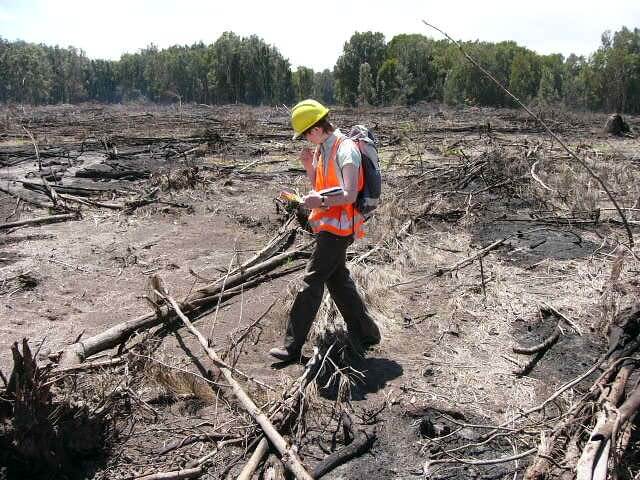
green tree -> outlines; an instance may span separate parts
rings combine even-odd
[[[404,77],[402,87],[405,92],[407,104],[423,100],[434,100],[441,96],[441,80],[443,76],[439,73],[435,59],[438,43],[420,34],[402,34],[394,37],[387,46],[387,59],[397,59],[400,74]]]
[[[376,87],[378,96],[380,103],[386,105],[391,104],[396,100],[400,86],[399,83],[398,73],[399,63],[396,58],[390,58],[384,62],[378,71],[376,82]]]
[[[523,97],[525,101],[536,95],[539,83],[539,67],[535,54],[513,42],[509,41],[495,44],[487,42],[466,43],[463,47],[481,65],[490,72],[502,85],[510,88],[515,94]],[[471,104],[499,106],[512,106],[512,100],[496,85],[460,54],[460,53],[446,57],[450,67],[444,83],[444,99],[447,103],[456,104],[466,103]]]
[[[177,45],[161,50],[152,45],[136,53],[122,55],[119,61],[89,60],[82,51],[73,47],[51,47],[18,41],[12,42],[0,38],[0,100],[30,103],[78,102],[89,99],[108,102],[144,98],[155,101],[173,101],[178,98],[185,102],[211,103],[288,104],[305,97],[316,97],[327,104],[336,103],[403,104],[426,100],[443,100],[448,103],[505,106],[513,105],[510,98],[462,56],[456,46],[447,40],[436,41],[420,35],[396,35],[387,46],[382,33],[356,32],[346,43],[333,71],[318,72],[302,67],[292,73],[289,62],[277,50],[255,35],[242,38],[232,32],[225,32],[212,44]],[[587,58],[570,55],[566,60],[559,54],[540,56],[512,42],[473,42],[462,45],[475,59],[525,102],[535,97],[548,102],[561,101],[571,108],[640,113],[640,30],[623,27],[614,33],[606,32],[601,36],[601,46]]]
[[[191,70],[193,77],[192,79],[193,83],[194,96],[192,100],[198,103],[209,104],[210,100],[210,87],[208,74],[212,67],[213,63],[213,49],[201,42],[191,46],[190,57],[190,62],[192,66]]]
[[[636,28],[632,31],[623,26],[621,30],[612,34],[608,31],[603,34],[601,40],[602,45],[591,57],[589,63],[592,75],[589,82],[586,86],[590,102],[590,108],[602,109],[610,111],[634,113],[640,112],[640,30]]]
[[[274,90],[271,102],[273,104],[290,104],[294,101],[295,97],[291,68],[289,61],[284,58],[280,55],[275,55],[272,57],[272,61],[274,76]]]
[[[159,64],[157,67],[158,72],[161,76],[159,79],[158,92],[159,98],[163,98],[172,101],[179,99],[182,101],[191,102],[195,100],[195,83],[196,77],[193,69],[195,65],[191,57],[191,48],[186,46],[172,46],[167,49],[160,51],[157,60]]]
[[[360,65],[358,87],[358,105],[373,105],[375,102],[375,91],[372,73],[370,65],[365,62]]]
[[[213,45],[214,55],[213,67],[210,73],[210,80],[213,84],[215,93],[215,99],[216,103],[236,103],[242,100],[242,86],[244,83],[240,53],[241,49],[241,38],[232,32],[224,32]]]
[[[0,101],[5,102],[10,100],[7,88],[10,75],[7,64],[6,57],[8,54],[11,44],[7,41],[0,37]]]
[[[10,44],[4,48],[3,56],[0,60],[0,69],[6,82],[4,88],[8,99],[16,102],[36,104],[48,102],[51,96],[52,76],[53,75],[50,62],[43,46],[17,41]]]
[[[266,100],[268,101],[271,95],[270,48],[265,42],[255,35],[253,35],[247,38],[243,38],[240,45],[242,77],[244,80],[243,91],[241,95],[242,101],[254,105],[263,104]]]
[[[134,54],[123,54],[118,63],[118,75],[121,94],[123,100],[137,99],[147,90],[145,78],[145,58],[139,53]]]
[[[86,80],[86,73],[90,65],[83,51],[73,47],[65,48],[53,47],[55,48],[47,48],[50,63],[53,71],[51,101],[69,103],[84,101],[87,97]]]
[[[344,46],[342,55],[338,59],[334,70],[334,74],[336,81],[336,95],[338,100],[344,104],[355,105],[358,95],[358,88],[360,77],[360,66],[364,63],[368,63],[371,71],[377,73],[386,56],[386,47],[383,33],[366,32],[362,33],[356,32]]]
[[[461,104],[484,105],[503,106],[508,104],[504,94],[493,82],[478,71],[476,67],[466,60],[462,55],[458,53],[447,75],[444,87],[444,100],[450,104]],[[509,45],[497,45],[484,42],[466,43],[463,47],[485,68],[489,71],[504,85],[508,85],[510,62],[507,68]]]
[[[332,70],[326,69],[321,72],[316,72],[314,76],[314,80],[313,97],[320,100],[323,104],[330,105],[335,104],[335,82]]]
[[[561,97],[563,102],[567,107],[577,109],[582,109],[586,108],[586,90],[584,82],[584,76],[583,71],[589,68],[584,57],[578,56],[571,54],[567,58],[563,65],[562,78],[562,92]]]
[[[557,93],[558,96],[562,96],[564,87],[563,84],[565,68],[565,60],[563,54],[551,54],[549,55],[544,55],[539,57],[541,68],[540,72],[542,76],[542,67],[546,68],[549,72],[553,81],[553,88]]]
[[[103,60],[90,60],[90,67],[87,72],[87,93],[89,98],[103,102],[116,102],[120,100],[118,93],[118,71],[116,62]]]
[[[296,100],[299,101],[313,96],[314,92],[314,71],[309,68],[300,66],[293,74],[293,80],[296,96]]]
[[[538,59],[534,53],[523,49],[516,54],[511,63],[511,69],[508,86],[510,91],[523,102],[528,102],[537,95],[540,82],[540,64]]]
[[[558,101],[559,95],[556,85],[555,79],[552,70],[547,66],[543,64],[541,72],[540,80],[538,88],[537,97],[542,103],[554,103]]]

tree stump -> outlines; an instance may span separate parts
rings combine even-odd
[[[74,405],[64,400],[57,400],[52,393],[48,369],[38,366],[26,339],[23,339],[21,352],[17,343],[11,347],[14,364],[13,370],[6,389],[0,388],[0,399],[4,405],[0,413],[0,464],[8,467],[9,478],[43,478],[45,474],[55,478],[61,478],[77,470],[80,458],[100,454],[103,450],[106,431],[106,422],[102,416],[109,410],[105,408],[103,414],[92,414],[87,407]]]
[[[604,127],[604,133],[618,136],[622,136],[626,133],[630,133],[630,129],[628,124],[624,120],[620,114],[611,114],[607,120]]]

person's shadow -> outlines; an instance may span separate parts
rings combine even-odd
[[[336,400],[345,387],[344,383],[346,374],[349,379],[350,400],[364,400],[368,394],[375,393],[384,388],[388,382],[402,375],[403,369],[401,365],[395,361],[385,358],[367,357],[359,355],[349,355],[346,362],[342,363],[342,376],[336,374],[335,369],[331,368],[320,374],[318,381],[318,391],[321,396],[327,399]]]
[[[360,353],[355,353],[351,350],[345,350],[332,356],[334,363],[326,362],[323,371],[317,374],[316,380],[319,394],[324,398],[335,401],[341,390],[345,388],[344,381],[349,378],[350,400],[365,400],[367,394],[376,392],[384,388],[387,382],[402,375],[403,369],[399,363],[385,358],[367,357]],[[283,362],[274,362],[271,367],[278,370],[297,363],[305,366],[310,357],[304,355],[298,358]],[[337,374],[334,364],[340,366],[343,375]]]

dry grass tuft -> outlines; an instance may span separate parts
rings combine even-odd
[[[538,194],[548,202],[577,215],[587,216],[600,215],[600,210],[611,211],[606,217],[616,215],[612,208],[613,206],[597,181],[586,172],[584,168],[574,162],[564,158],[558,159],[553,157],[553,151],[541,156],[545,161],[541,162],[537,171],[544,183],[555,191],[550,191],[539,188]],[[628,162],[623,161],[625,155],[611,151],[608,145],[600,148],[592,148],[579,154],[585,158],[596,175],[607,185],[621,205],[633,205],[640,196],[640,184],[637,170],[630,168]]]
[[[152,186],[159,186],[164,191],[178,191],[186,189],[193,189],[205,184],[206,180],[202,173],[197,165],[186,165],[177,169],[169,168],[161,169],[154,173],[150,182]]]
[[[180,372],[159,367],[154,369],[154,374],[153,378],[158,385],[164,388],[170,393],[178,397],[195,397],[207,403],[214,403],[216,398],[216,394],[211,386],[204,380],[191,374]]]
[[[196,398],[208,404],[215,403],[217,396],[216,392],[209,381],[205,378],[176,366],[175,367],[164,362],[149,360],[141,363],[138,367],[142,381],[150,388],[156,391],[159,396],[167,396],[175,400],[183,398]]]
[[[619,246],[605,258],[599,270],[600,286],[601,293],[598,304],[600,316],[597,328],[603,336],[607,334],[607,329],[621,311],[640,302],[640,283],[637,278],[637,272],[640,268],[640,260],[623,247]],[[610,263],[609,275],[606,274],[609,261]]]

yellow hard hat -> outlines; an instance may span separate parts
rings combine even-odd
[[[300,102],[294,106],[291,112],[291,123],[295,133],[293,137],[294,140],[298,138],[308,129],[328,114],[330,110],[315,100],[311,99],[307,99]]]

